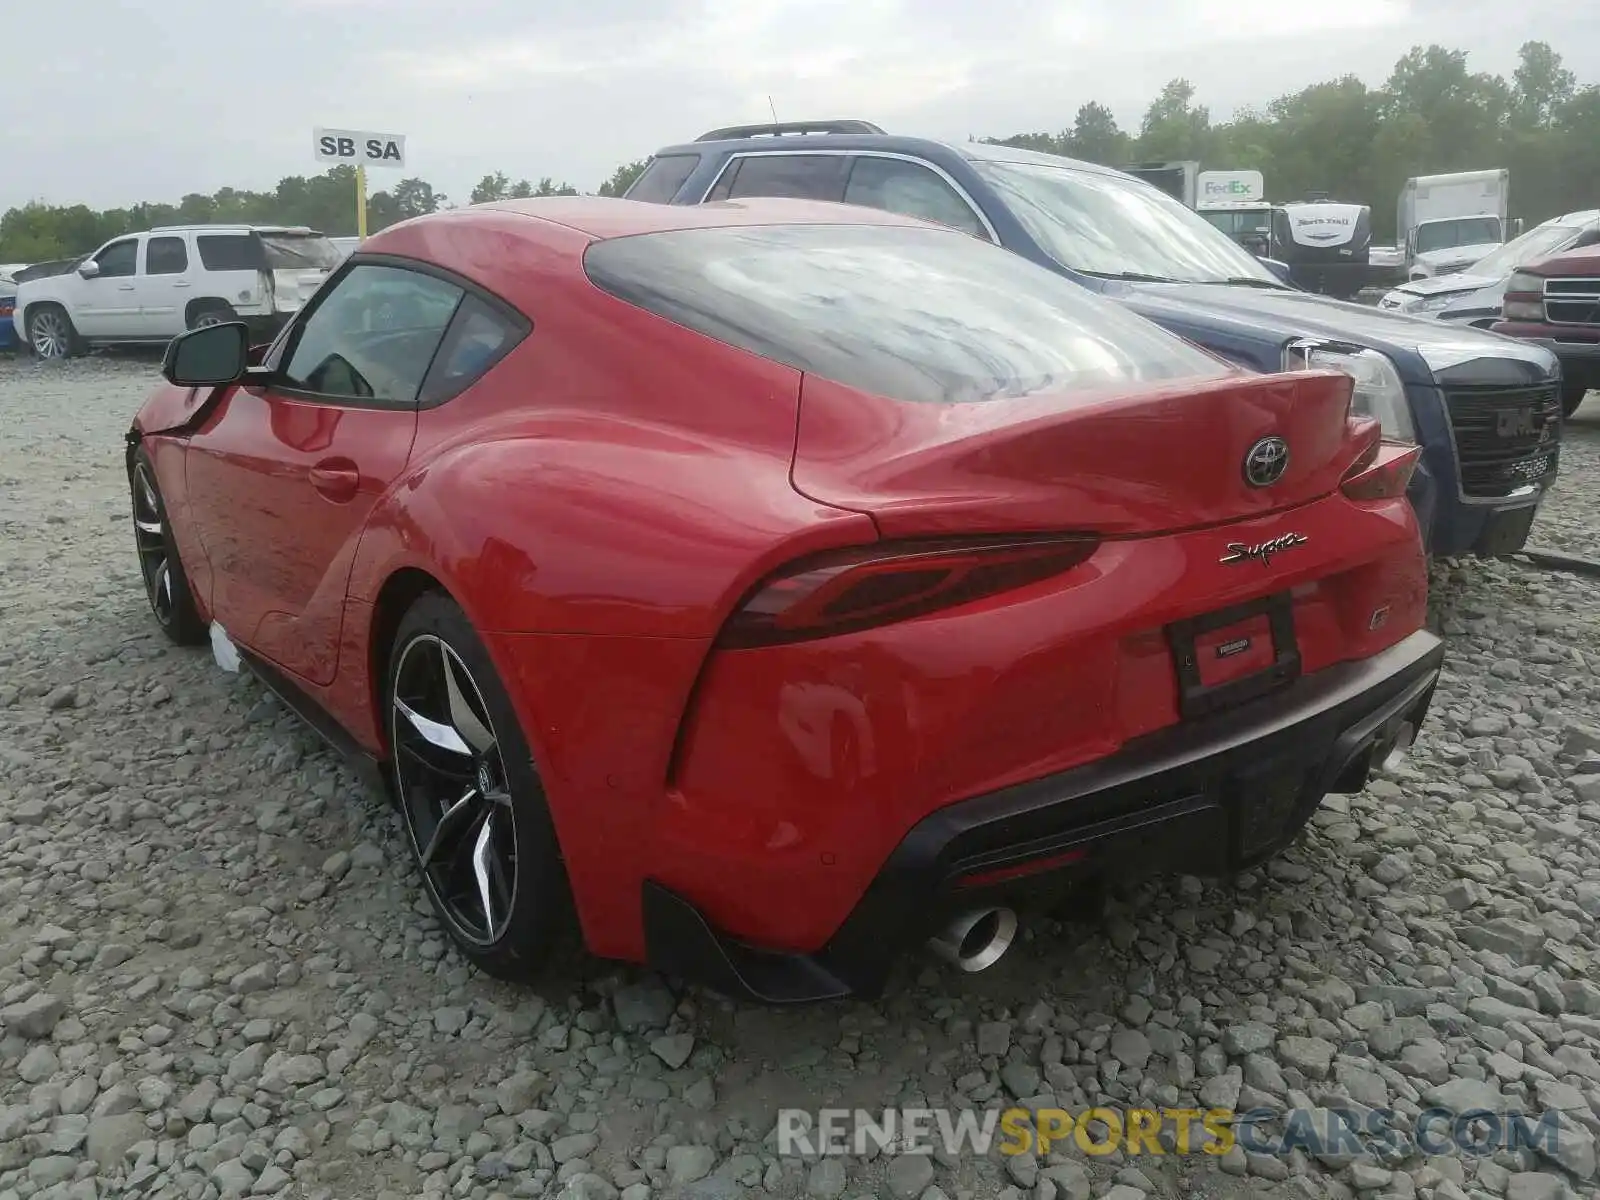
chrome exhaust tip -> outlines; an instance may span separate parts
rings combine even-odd
[[[976,973],[994,965],[1007,952],[1015,938],[1018,927],[1016,914],[1009,908],[992,907],[973,910],[962,914],[950,922],[941,933],[930,939],[929,946],[934,953],[963,972]]]
[[[1381,762],[1381,769],[1387,772],[1391,772],[1397,769],[1406,761],[1415,736],[1415,727],[1407,720],[1399,725],[1394,739],[1385,749]]]

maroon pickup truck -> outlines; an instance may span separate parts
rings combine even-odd
[[[1600,389],[1600,245],[1563,252],[1519,268],[1508,280],[1502,303],[1502,319],[1491,327],[1492,331],[1539,343],[1556,354],[1561,363],[1563,379],[1562,400],[1564,414],[1571,417],[1590,389]]]

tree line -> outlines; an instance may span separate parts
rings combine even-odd
[[[1510,169],[1512,212],[1532,224],[1559,213],[1600,206],[1600,84],[1581,84],[1548,43],[1524,43],[1511,78],[1470,70],[1466,53],[1435,45],[1415,47],[1398,60],[1383,87],[1370,87],[1351,74],[1327,80],[1216,122],[1188,79],[1174,79],[1152,100],[1136,132],[1123,131],[1106,105],[1089,100],[1063,129],[981,139],[1119,166],[1148,161],[1199,160],[1206,169],[1260,169],[1273,201],[1294,200],[1313,192],[1372,206],[1375,237],[1393,237],[1396,200],[1405,180],[1414,175],[1497,167]],[[212,194],[189,194],[176,203],[149,203],[98,211],[83,205],[26,204],[0,215],[0,262],[33,262],[85,253],[114,236],[157,225],[215,222],[308,225],[335,237],[355,234],[353,168],[336,167],[321,175],[285,177],[269,192],[223,188]],[[369,196],[369,231],[452,205],[451,199],[415,176]],[[547,176],[535,182],[498,172],[483,176],[466,199],[467,203],[547,195],[577,195],[578,188]],[[594,194],[621,195],[646,164],[642,159],[619,166]]]

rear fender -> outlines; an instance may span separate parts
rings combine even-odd
[[[587,943],[598,954],[638,952],[638,887],[667,795],[665,784],[679,729],[711,640],[723,617],[752,582],[782,561],[822,548],[873,540],[871,520],[809,501],[788,487],[788,458],[744,449],[736,464],[707,444],[634,424],[598,431],[594,418],[567,418],[495,437],[481,437],[433,457],[401,481],[375,510],[356,551],[342,633],[338,679],[328,698],[342,723],[379,754],[384,753],[377,667],[388,651],[372,642],[384,582],[406,568],[427,572],[456,600],[481,636],[512,699],[544,785]]]

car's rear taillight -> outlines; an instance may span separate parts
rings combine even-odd
[[[1383,440],[1376,443],[1348,472],[1341,484],[1342,493],[1351,500],[1362,501],[1386,500],[1404,495],[1420,459],[1421,447],[1411,443]]]
[[[905,541],[826,553],[797,563],[757,585],[727,623],[718,642],[723,648],[747,648],[827,637],[908,619],[1020,587],[1063,573],[1090,558],[1099,540],[1081,535],[1030,535],[1023,536]]]

